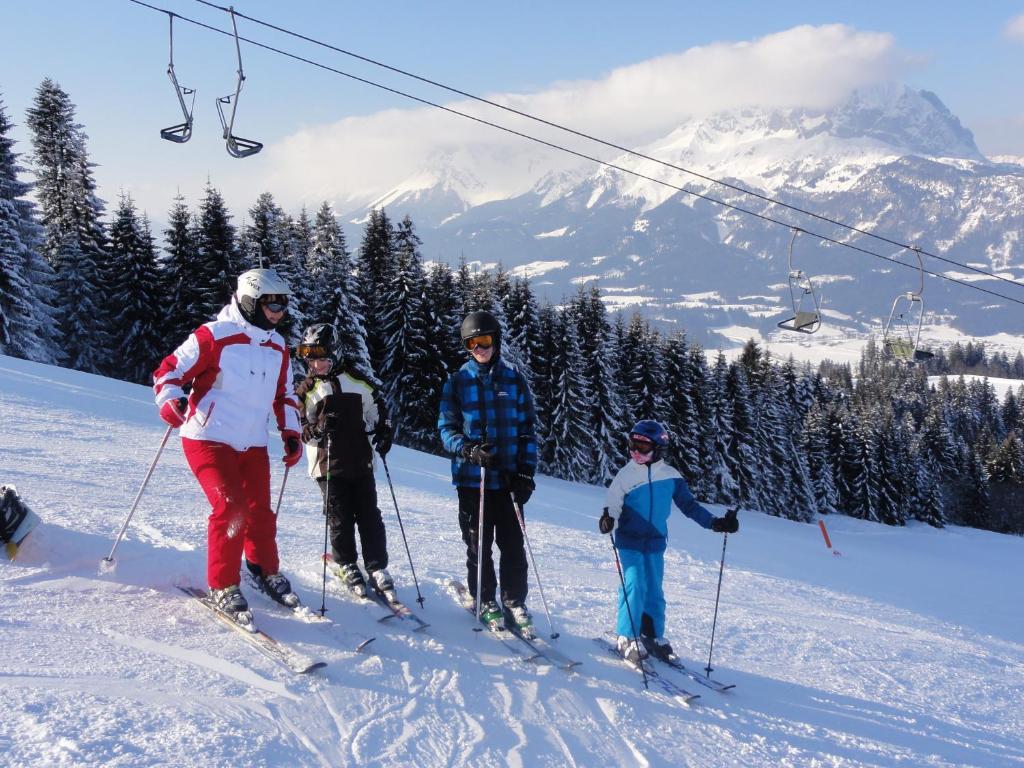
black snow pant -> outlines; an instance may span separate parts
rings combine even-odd
[[[388,567],[388,558],[385,527],[378,507],[375,479],[373,473],[359,477],[345,478],[332,475],[329,481],[325,478],[318,478],[317,482],[325,499],[325,511],[328,521],[333,560],[340,564],[356,563],[357,557],[355,530],[358,526],[360,543],[366,574]]]
[[[495,601],[497,586],[492,555],[492,545],[496,540],[500,553],[499,571],[502,604],[525,603],[528,590],[528,568],[523,536],[509,490],[485,490],[481,602]],[[480,489],[475,487],[458,487],[459,521],[463,539],[467,547],[467,585],[471,594],[475,597],[476,592]]]

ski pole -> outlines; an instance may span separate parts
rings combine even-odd
[[[544,608],[548,619],[551,639],[555,639],[559,637],[559,633],[554,631],[551,615],[545,597],[539,572],[537,568],[527,532],[525,524],[523,506],[516,502],[513,496],[513,502],[516,512],[519,524],[523,534],[530,557],[533,569]]]
[[[322,587],[322,603],[320,611],[321,618],[326,614],[326,578],[328,551],[328,539],[329,517],[330,509],[329,505],[330,489],[330,467],[331,437],[329,432],[326,437],[326,474],[324,506],[325,530],[322,560],[323,564]]]
[[[424,599],[419,588],[411,555],[401,518],[393,485],[385,457],[381,454],[381,459],[386,475],[396,514],[404,544],[418,597],[417,601],[422,608],[424,604]]]
[[[728,538],[727,532],[723,537],[723,546],[720,565],[720,569],[717,589],[711,638],[708,663],[705,668],[707,678],[713,670],[711,664],[714,640],[721,587],[726,547]]]
[[[274,514],[276,519],[277,515],[278,517],[280,507],[288,477],[288,475],[291,467],[286,465],[285,471],[276,506]]]
[[[117,536],[110,552],[108,556],[101,561],[109,566],[113,563],[113,556],[137,508],[146,487],[149,481],[174,427],[169,425],[164,434],[159,447],[133,503],[129,512]]]
[[[634,637],[634,641],[639,652],[640,643],[635,622],[633,618],[626,589],[623,571],[615,544],[614,533],[610,538],[616,565],[623,592],[623,600],[626,607]],[[647,674],[641,657],[639,664],[642,673],[645,689],[649,689]]]
[[[482,464],[480,470],[480,494],[477,535],[477,567],[476,590],[476,617],[478,626],[474,628],[474,631],[481,631],[480,621],[481,615],[482,571],[482,546],[484,523],[485,501],[485,477],[486,469]]]

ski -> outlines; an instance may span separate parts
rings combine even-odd
[[[337,583],[333,578],[330,582],[332,592],[337,592],[338,585],[345,596],[358,603],[372,607],[378,605],[387,609],[387,613],[377,618],[378,622],[382,623],[394,619],[401,621],[405,618],[389,604],[386,599],[378,599],[375,595],[371,597],[373,591],[364,583],[360,583],[357,587],[347,584],[341,574],[338,566],[330,561],[329,555],[325,554],[321,558],[327,561],[329,566],[328,572],[337,578]],[[427,626],[425,622],[423,627],[418,627],[416,631],[423,629]]]
[[[513,628],[507,627],[511,634],[545,658],[554,666],[566,671],[572,671],[583,662],[569,658],[546,640],[534,633],[529,637],[525,636]]]
[[[706,687],[719,693],[723,693],[731,690],[735,688],[735,684],[727,684],[710,678],[698,671],[693,669],[682,662],[680,658],[674,654],[667,656],[661,656],[654,653],[649,650],[651,658],[687,676],[696,682]]]
[[[602,637],[594,637],[594,642],[629,668],[640,674],[646,673],[648,680],[656,685],[666,694],[672,698],[684,704],[689,705],[699,698],[701,694],[695,694],[683,688],[668,678],[660,674],[648,664],[640,665],[632,663],[620,654],[615,644]]]
[[[489,624],[484,624],[482,628],[474,627],[474,631],[479,631],[493,637],[500,642],[513,654],[520,659],[527,662],[535,662],[544,657],[538,649],[528,644],[529,648],[528,655],[524,655],[520,646],[515,642],[521,639],[508,629],[500,622],[493,622]],[[475,602],[465,585],[455,580],[448,580],[446,587],[458,605],[470,614],[476,623],[476,613]]]
[[[343,630],[332,620],[313,611],[301,602],[294,606],[287,605],[276,600],[262,589],[255,578],[250,575],[246,576],[250,585],[268,602],[280,610],[289,613],[302,622],[320,625],[328,629],[336,627],[347,635],[354,634],[359,640],[352,650],[354,652],[361,652],[377,638],[373,636],[366,636],[359,633],[354,633],[349,630]]]
[[[219,621],[237,632],[251,645],[269,658],[277,662],[295,674],[304,674],[326,666],[326,662],[315,661],[289,648],[254,626],[250,629],[238,623],[226,614],[216,608],[210,600],[207,591],[189,586],[177,586],[183,593],[193,598],[201,604]]]
[[[406,605],[397,599],[391,599],[386,592],[376,589],[372,585],[368,591],[369,598],[375,601],[392,612],[399,619],[405,621],[409,621],[416,625],[411,631],[418,632],[427,629],[430,625],[418,616]],[[394,591],[390,593],[394,597]]]
[[[552,665],[569,672],[582,663],[567,656],[532,631],[528,635],[507,623],[494,622],[494,626],[487,625],[492,633],[498,630],[528,646],[531,654],[527,659],[533,662],[542,658]],[[475,601],[462,583],[451,579],[448,584],[449,590],[453,592],[459,604],[475,617]]]

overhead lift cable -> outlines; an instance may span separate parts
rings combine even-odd
[[[792,224],[720,199],[640,172],[514,129],[382,84],[278,48],[245,37],[239,36],[239,40],[254,46],[411,100],[533,142],[644,180],[652,182],[723,207],[792,230]],[[917,267],[857,245],[823,234],[802,228],[805,234],[831,244],[849,249],[918,272]],[[925,274],[944,280],[1011,302],[1024,306],[1024,301],[941,273],[923,269]],[[222,35],[233,37],[233,33],[178,14],[177,18]],[[164,14],[168,11],[140,0],[128,0],[132,3]],[[984,275],[995,278],[991,273],[980,271]]]
[[[755,191],[643,153],[638,151],[477,95],[354,52],[327,43],[205,0],[194,0],[199,4],[231,14],[265,27],[375,66],[521,117],[622,152],[636,158],[652,162],[795,212],[886,243],[902,249],[914,250],[922,255],[1005,282],[1024,288],[1024,283],[922,249],[916,246],[906,244],[869,230],[846,223]]]

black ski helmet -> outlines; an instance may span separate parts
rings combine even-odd
[[[493,335],[495,342],[495,354],[500,349],[501,329],[497,319],[489,311],[477,310],[467,315],[461,326],[461,337],[463,344],[469,339],[481,335]]]
[[[326,323],[317,323],[306,328],[303,334],[301,342],[296,346],[296,357],[303,360],[314,359],[329,359],[333,361],[332,370],[340,363],[343,357],[342,352],[339,348],[336,331],[333,325]]]

